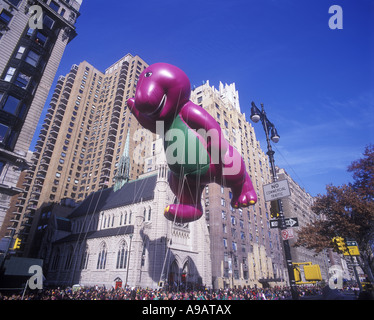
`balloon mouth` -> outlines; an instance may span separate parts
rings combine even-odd
[[[150,113],[146,113],[148,116],[152,116],[158,114],[162,110],[166,103],[167,98],[166,94],[164,94],[158,106],[154,111]]]

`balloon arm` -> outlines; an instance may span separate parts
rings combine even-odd
[[[131,98],[127,100],[127,105],[129,108],[131,112],[136,118],[141,125],[145,128],[149,130],[154,133],[156,133],[156,122],[145,115],[140,113],[135,107],[135,99],[133,98]]]
[[[228,143],[224,137],[222,130],[217,122],[206,110],[201,107],[196,105],[190,101],[183,106],[180,112],[182,118],[190,128],[195,130],[205,138],[208,143],[208,147],[215,148],[221,152],[225,153],[228,147]],[[208,141],[207,139],[209,135],[210,139]]]

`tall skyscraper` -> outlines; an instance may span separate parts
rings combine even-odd
[[[57,0],[34,1],[26,0],[0,0],[0,227],[3,223],[4,217],[9,205],[11,197],[23,190],[16,187],[20,174],[28,165],[26,158],[36,127],[66,45],[76,36],[75,26],[82,0],[61,1]],[[21,215],[15,215],[13,221],[18,221]]]
[[[129,179],[136,179],[143,171],[142,159],[145,155],[145,150],[141,150],[143,154],[135,152],[135,146],[138,142],[134,141],[133,136],[138,137],[140,142],[146,135],[141,134],[143,130],[127,108],[125,101],[134,94],[136,82],[140,73],[148,65],[139,57],[128,54],[102,72],[86,62],[74,65],[66,76],[60,76],[54,92],[34,151],[33,164],[25,183],[26,192],[20,196],[18,204],[19,210],[13,214],[20,216],[21,224],[14,224],[10,227],[16,228],[16,233],[22,236],[24,244],[24,255],[33,256],[43,233],[43,226],[39,224],[39,217],[43,207],[66,198],[73,199],[78,202],[83,200],[92,192],[114,185],[118,165],[123,154],[127,133],[132,137],[129,141],[129,153],[132,159],[130,166]]]
[[[241,154],[259,199],[256,205],[245,208],[236,209],[231,207],[231,191],[216,184],[209,184],[203,193],[205,205],[205,217],[208,223],[210,232],[213,286],[217,288],[239,286],[285,285],[287,280],[287,274],[284,263],[282,247],[279,237],[279,232],[269,227],[270,211],[270,204],[265,202],[262,185],[271,182],[269,163],[266,155],[262,150],[257,140],[252,125],[248,123],[240,108],[238,92],[235,88],[235,84],[224,85],[220,82],[218,90],[206,83],[192,90],[191,100],[207,110],[216,120],[220,125],[226,138]]]

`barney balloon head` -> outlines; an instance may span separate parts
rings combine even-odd
[[[155,63],[148,67],[140,74],[135,95],[135,108],[141,113],[152,119],[159,120],[166,120],[170,118],[174,118],[184,104],[189,101],[191,88],[189,79],[185,73],[180,69],[172,65],[165,63]]]

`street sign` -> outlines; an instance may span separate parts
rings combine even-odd
[[[357,246],[358,245],[356,241],[347,240],[346,243],[347,246]]]
[[[348,256],[359,256],[360,254],[358,247],[359,246],[347,246],[348,251],[344,252],[343,255]]]
[[[286,226],[291,227],[295,227],[299,226],[298,222],[298,218],[294,217],[295,218],[285,218],[285,220]]]
[[[347,263],[347,266],[350,267],[357,267],[360,265],[357,263]]]
[[[346,244],[348,251],[345,251],[343,254],[343,255],[348,256],[358,256],[360,255],[357,242],[355,241],[348,240],[347,239]]]
[[[285,230],[281,230],[282,239],[284,240],[288,240],[294,238],[293,229],[283,229]]]
[[[285,223],[287,227],[295,227],[299,226],[298,222],[298,218],[294,217],[295,218],[285,218]],[[275,220],[270,220],[270,228],[278,228],[280,227],[280,223],[279,219],[273,219]]]
[[[274,219],[276,220],[272,220],[268,221],[270,222],[270,228],[278,228],[278,219]]]
[[[288,182],[287,180],[281,180],[270,184],[264,185],[263,188],[264,193],[265,201],[270,201],[279,199],[290,196],[290,191],[289,187]]]

